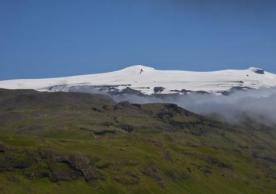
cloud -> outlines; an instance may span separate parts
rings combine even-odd
[[[248,90],[242,91],[236,91],[227,96],[223,95],[209,94],[200,94],[196,93],[187,95],[171,96],[156,97],[150,96],[126,95],[114,96],[114,99],[118,101],[129,101],[133,103],[173,103],[190,111],[203,115],[208,115],[215,114],[220,116],[226,119],[231,122],[238,121],[246,115],[247,116],[256,119],[260,122],[267,124],[276,124],[276,88],[271,88],[269,89]]]

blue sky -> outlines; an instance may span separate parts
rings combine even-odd
[[[252,66],[258,66],[276,73],[276,2],[272,0],[141,0],[77,0],[73,1],[67,0],[0,0],[0,79],[49,77],[102,72],[109,71],[135,64],[144,64],[162,69],[200,70],[204,71],[231,68],[246,68]]]

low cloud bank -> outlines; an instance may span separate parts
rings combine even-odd
[[[235,121],[239,121],[243,116],[243,119],[245,115],[257,120],[265,124],[276,124],[276,88],[265,88],[267,89],[250,90],[240,91],[236,91],[227,96],[223,95],[207,94],[193,94],[178,96],[153,97],[153,96],[124,95],[122,95],[113,97],[117,101],[128,101],[134,103],[153,103],[157,102],[162,103],[173,103],[179,106],[191,111],[199,114],[206,115],[215,114],[221,116],[231,122]]]

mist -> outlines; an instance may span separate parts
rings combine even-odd
[[[223,118],[230,122],[238,122],[246,117],[256,120],[261,123],[269,125],[276,125],[276,88],[265,88],[263,89],[253,90],[253,89],[238,91],[236,91],[228,95],[206,94],[193,93],[191,94],[185,95],[154,97],[156,96],[143,96],[128,94],[117,96],[112,97],[117,101],[128,101],[132,103],[173,103],[183,108],[195,113],[203,115],[216,115]]]

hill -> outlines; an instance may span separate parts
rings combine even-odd
[[[125,102],[117,103],[105,96],[79,93],[63,92],[51,93],[28,90],[10,90],[0,89],[0,190],[2,194],[19,193],[39,194],[54,193],[64,194],[77,193],[127,193],[136,194],[140,193],[173,194],[181,193],[194,194],[264,194],[274,194],[276,189],[276,133],[274,128],[250,120],[240,124],[232,125],[198,115],[183,109],[173,104],[132,104]]]

